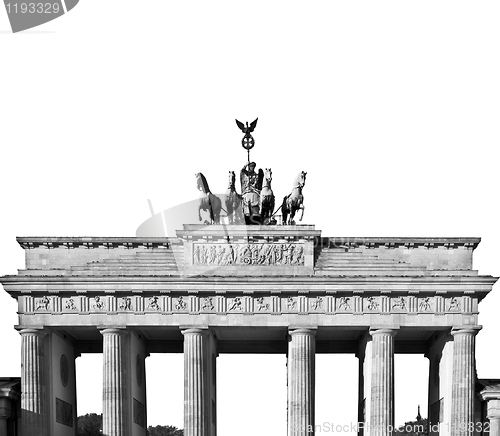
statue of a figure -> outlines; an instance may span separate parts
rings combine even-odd
[[[240,173],[241,187],[241,193],[243,201],[243,209],[245,217],[245,221],[247,225],[252,224],[260,224],[260,196],[264,174],[261,168],[256,174],[255,169],[256,165],[255,162],[250,162],[243,167]]]

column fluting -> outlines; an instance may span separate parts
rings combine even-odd
[[[103,336],[103,434],[107,436],[127,436],[128,434],[127,386],[126,381],[127,374],[126,349],[126,339],[128,334],[127,330],[111,328],[100,331]]]
[[[369,423],[371,436],[385,436],[392,435],[394,427],[394,337],[397,331],[392,329],[380,328],[382,329],[371,329],[370,334],[372,337],[372,366],[371,389],[371,400],[370,419]]]
[[[301,328],[289,331],[290,339],[288,345],[288,360],[287,364],[288,382],[288,436],[297,436],[314,435],[315,393],[315,330],[311,329]]]
[[[452,383],[451,424],[451,436],[464,436],[472,435],[475,429],[474,412],[475,378],[475,337],[479,329],[469,328],[458,328],[452,330],[453,340],[453,360]]]
[[[21,338],[21,434],[42,436],[47,434],[47,425],[45,393],[46,388],[44,378],[44,337],[47,333],[43,330],[31,329],[24,329],[19,331]]]
[[[184,436],[208,436],[208,426],[207,417],[208,411],[206,407],[208,391],[206,384],[207,372],[207,339],[208,331],[202,329],[192,328],[181,331],[184,336]]]

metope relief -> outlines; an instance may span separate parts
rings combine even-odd
[[[352,310],[351,305],[351,298],[349,297],[340,297],[337,302],[337,307],[339,311],[350,311]]]
[[[70,298],[66,300],[65,306],[64,306],[66,310],[71,311],[76,311],[77,309],[74,298]]]
[[[310,301],[310,308],[314,311],[324,311],[324,307],[323,302],[324,304],[323,297],[319,296],[317,296]]]
[[[368,311],[378,311],[379,309],[379,304],[376,299],[375,297],[368,297],[366,300],[366,307]]]
[[[297,300],[293,297],[288,297],[286,300],[286,306],[287,310],[289,310],[293,311],[297,309]]]
[[[158,311],[160,310],[159,302],[159,298],[156,296],[152,296],[154,297],[149,297],[148,300],[147,310]]]
[[[193,265],[199,265],[228,266],[237,265],[266,266],[301,266],[305,265],[304,248],[303,244],[286,243],[280,244],[263,243],[261,244],[193,244]]]
[[[270,307],[269,303],[267,303],[264,297],[257,297],[255,301],[255,310],[260,312],[261,311],[268,311]]]
[[[187,302],[185,301],[183,296],[181,296],[176,298],[176,302],[174,307],[176,311],[185,311],[187,308]]]
[[[44,296],[44,297],[37,299],[36,302],[35,310],[38,311],[47,311],[49,310],[50,300],[47,296]]]
[[[238,297],[234,297],[236,298],[229,298],[228,301],[228,311],[243,311],[242,298]]]
[[[94,298],[94,302],[92,306],[93,309],[96,310],[105,310],[105,303],[103,299],[99,296],[95,296]]]
[[[119,307],[119,309],[124,311],[128,311],[132,310],[132,299],[129,297],[121,297],[121,301]]]
[[[419,304],[418,307],[419,311],[424,312],[430,311],[431,309],[431,305],[430,298],[432,297],[424,297],[419,300]]]
[[[202,298],[201,309],[203,311],[214,311],[215,307],[214,306],[212,297],[204,297]]]
[[[406,301],[404,297],[397,297],[392,299],[392,309],[395,310],[399,310],[403,311],[407,310],[407,308]]]

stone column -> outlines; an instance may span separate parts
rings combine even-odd
[[[475,426],[474,419],[474,401],[476,376],[475,371],[475,337],[479,330],[478,328],[465,327],[463,328],[455,328],[450,332],[453,336],[453,361],[452,384],[451,425],[451,436],[464,436],[473,435]]]
[[[383,436],[392,435],[392,431],[394,427],[394,337],[397,331],[392,329],[381,328],[379,329],[371,329],[370,334],[372,337],[372,360],[371,391],[371,406],[369,423],[371,436]]]
[[[208,331],[196,328],[190,328],[182,331],[184,338],[184,436],[208,436],[209,432],[208,424],[207,395],[208,397],[207,380],[207,347]]]
[[[127,341],[128,332],[123,329],[110,328],[101,331],[103,338],[103,435],[110,436],[128,436],[129,432],[128,423],[129,419],[128,414],[128,388],[127,383],[128,371],[126,359],[127,353]]]
[[[287,363],[288,375],[288,436],[297,436],[314,435],[315,393],[315,330],[304,328],[289,331],[290,336],[288,347],[288,359]]]
[[[0,398],[0,436],[8,436],[7,430],[8,430],[7,424],[7,420],[11,417],[11,410],[12,412],[11,405],[11,400],[8,398],[2,397],[4,398]]]
[[[31,435],[46,436],[48,433],[48,418],[45,416],[48,409],[45,396],[46,390],[46,386],[44,374],[44,341],[43,337],[47,334],[43,330],[31,329],[24,329],[19,332],[22,338],[21,341],[21,435]]]

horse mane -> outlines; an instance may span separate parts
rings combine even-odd
[[[202,186],[204,193],[210,193],[209,185],[208,184],[207,180],[203,174],[204,173],[198,173],[199,178],[201,179],[202,185]]]

